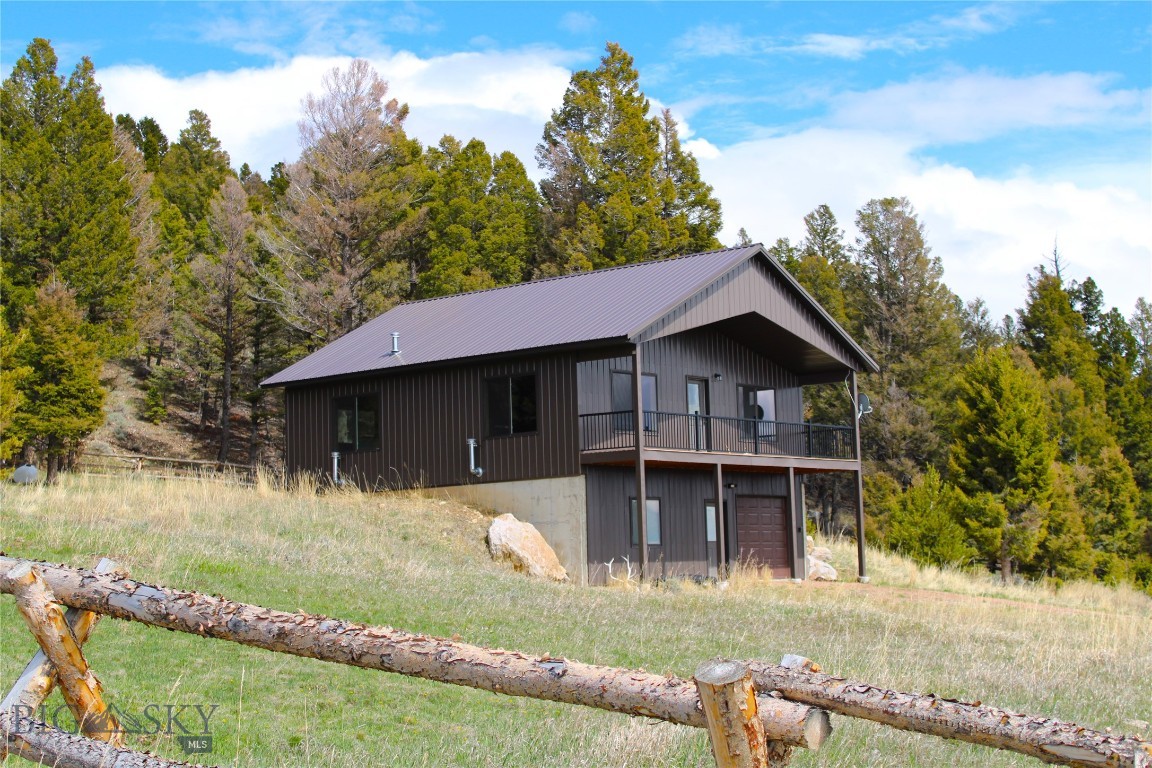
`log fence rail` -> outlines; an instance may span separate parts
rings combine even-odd
[[[1083,767],[1152,768],[1152,745],[1140,739],[1098,732],[1071,724],[917,694],[896,692],[823,674],[806,658],[789,655],[778,665],[755,661],[709,660],[698,667],[693,680],[476,646],[404,631],[300,613],[288,613],[189,591],[175,590],[132,580],[105,560],[94,571],[0,556],[0,591],[12,595],[41,648],[0,707],[0,748],[36,761],[83,767],[101,765],[163,767],[183,764],[123,749],[116,728],[110,728],[102,688],[85,662],[81,647],[100,614],[278,652],[482,689],[498,693],[581,705],[707,729],[718,768],[784,768],[796,747],[817,750],[832,732],[828,712],[876,721],[892,727],[1024,753],[1049,763]],[[59,731],[38,722],[33,729],[21,727],[16,713],[34,711],[57,683],[77,722],[101,724],[86,731],[104,742]]]

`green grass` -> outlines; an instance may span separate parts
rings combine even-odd
[[[532,581],[488,560],[483,538],[489,518],[459,505],[413,495],[315,494],[196,483],[68,477],[58,487],[2,488],[0,546],[7,554],[90,566],[103,555],[129,565],[135,578],[291,611],[298,609],[498,647],[689,676],[699,662],[713,656],[775,660],[790,652],[810,656],[832,673],[894,688],[934,693],[1136,734],[1152,719],[1152,601],[1134,591],[1076,584],[1055,592],[1040,587],[1005,587],[964,574],[917,568],[893,557],[871,554],[872,585],[771,582],[740,573],[726,590],[675,583],[657,589],[583,588]],[[702,766],[712,765],[704,732],[582,708],[510,697],[283,655],[107,619],[96,628],[86,653],[115,705],[134,712],[149,704],[217,704],[211,723],[215,752],[200,759],[226,766],[458,765],[463,766]],[[1031,759],[834,717],[834,734],[819,753],[798,753],[797,766],[1039,766]],[[36,647],[9,597],[0,598],[0,685],[10,685]],[[180,746],[165,737],[131,737],[131,746],[182,759]],[[832,542],[835,566],[852,573],[851,545]]]

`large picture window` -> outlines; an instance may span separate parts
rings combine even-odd
[[[485,380],[488,416],[488,432],[490,436],[510,435],[534,432],[538,430],[536,376],[532,374],[524,374],[489,379]]]
[[[335,450],[342,452],[378,450],[380,446],[380,418],[379,395],[374,394],[357,396],[339,397],[334,399],[334,412]]]

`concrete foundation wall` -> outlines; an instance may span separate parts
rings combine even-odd
[[[574,583],[585,585],[588,577],[587,554],[586,486],[585,477],[581,476],[442,487],[427,490],[476,507],[494,510],[498,513],[512,513],[517,519],[533,524],[553,549]]]

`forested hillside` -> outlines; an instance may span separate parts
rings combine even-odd
[[[86,58],[65,78],[49,41],[36,39],[4,82],[0,107],[0,170],[3,180],[0,460],[36,457],[50,478],[67,467],[104,416],[103,361],[116,360],[138,371],[148,393],[140,416],[164,424],[174,403],[197,410],[221,461],[258,461],[279,419],[279,394],[259,389],[261,379],[399,302],[720,247],[721,205],[681,142],[670,110],[653,113],[628,53],[610,43],[598,69],[577,72],[546,125],[535,155],[544,179],[533,184],[521,159],[465,137],[446,136],[426,147],[404,133],[408,107],[389,97],[387,83],[361,59],[328,74],[319,93],[302,94],[299,158],[277,164],[266,178],[224,151],[207,114],[194,109],[177,137],[166,136],[152,117],[107,114],[93,67]],[[880,363],[881,372],[862,381],[875,409],[861,421],[870,535],[923,561],[993,568],[1005,577],[1130,580],[1152,589],[1152,307],[1141,299],[1130,315],[1110,309],[1093,280],[1067,281],[1058,251],[1037,267],[1017,314],[996,321],[978,298],[966,302],[948,290],[912,203],[904,198],[879,197],[855,211],[856,238],[849,242],[833,211],[822,205],[805,218],[807,235],[797,244],[779,240],[769,250]],[[826,532],[841,532],[852,489],[826,478],[809,484],[809,503]],[[813,392],[808,417],[817,422],[839,419],[843,393]]]

